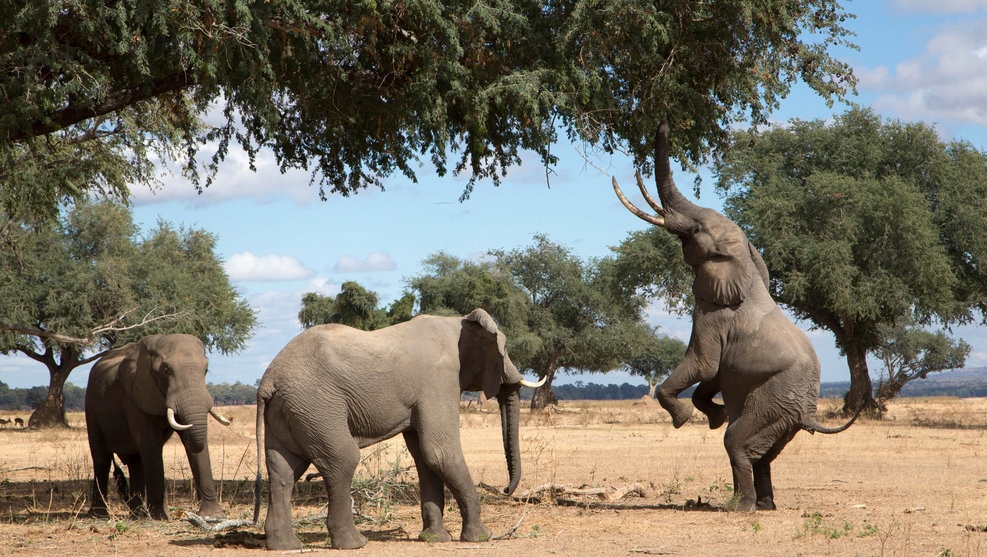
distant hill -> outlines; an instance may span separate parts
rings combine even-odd
[[[961,398],[978,397],[987,397],[987,367],[976,367],[930,374],[926,379],[916,380],[907,383],[902,390],[901,397],[952,396]],[[841,398],[849,389],[851,383],[847,382],[825,382],[821,384],[820,396],[826,398]]]

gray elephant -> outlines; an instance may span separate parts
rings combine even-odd
[[[226,426],[230,422],[213,408],[213,400],[206,388],[207,359],[202,341],[195,336],[184,334],[147,336],[136,342],[108,351],[93,367],[90,373],[85,400],[85,413],[94,474],[90,515],[100,517],[108,516],[106,501],[109,470],[116,454],[128,468],[130,483],[126,498],[132,516],[168,520],[162,450],[166,442],[176,430],[186,450],[200,505],[199,514],[212,517],[225,516],[217,500],[207,443],[207,415],[211,415]]]
[[[685,357],[658,389],[657,399],[670,414],[676,429],[689,420],[693,409],[676,398],[682,391],[698,383],[693,399],[694,406],[708,416],[711,429],[729,421],[724,440],[732,468],[737,510],[775,509],[771,478],[770,464],[799,430],[835,434],[848,428],[857,416],[841,427],[829,428],[819,425],[815,415],[819,392],[820,364],[808,337],[781,312],[768,291],[768,272],[763,260],[737,224],[716,211],[690,203],[676,188],[671,175],[667,122],[658,128],[655,157],[656,175],[660,203],[651,198],[639,174],[636,182],[649,205],[658,213],[652,216],[631,204],[613,179],[613,187],[622,203],[635,215],[679,237],[685,260],[696,274],[693,289],[695,300],[692,334]],[[717,392],[722,392],[723,406],[712,402]]]
[[[356,530],[351,509],[351,482],[360,458],[360,449],[402,433],[419,475],[423,529],[419,537],[428,541],[449,541],[452,537],[443,525],[444,485],[449,488],[462,513],[461,541],[487,540],[492,532],[480,520],[479,498],[462,453],[459,431],[459,403],[462,391],[482,391],[488,398],[496,396],[500,405],[504,443],[509,473],[508,495],[518,486],[521,471],[518,432],[520,386],[539,386],[525,381],[506,353],[506,338],[486,312],[479,308],[466,317],[417,316],[410,321],[369,332],[335,324],[315,326],[299,334],[284,347],[267,368],[258,388],[257,433],[258,462],[264,446],[270,486],[265,528],[267,549],[296,549],[303,545],[291,529],[291,496],[293,485],[312,463],[323,476],[328,497],[327,525],[333,548],[361,548],[368,540]],[[259,518],[261,473],[258,469],[254,521]]]

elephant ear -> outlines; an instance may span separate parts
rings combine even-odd
[[[483,350],[484,356],[483,361],[479,363],[482,368],[482,375],[481,382],[483,395],[488,399],[494,398],[499,392],[502,384],[506,382],[516,383],[520,381],[520,374],[509,360],[506,350],[506,337],[499,329],[492,317],[484,310],[479,308],[472,311],[465,319],[468,321],[477,323],[489,337],[489,341],[494,341],[498,355],[490,358],[488,350]],[[512,377],[516,374],[517,378]]]
[[[696,278],[694,284],[694,293],[697,299],[723,306],[734,306],[743,302],[749,292],[756,270],[745,238],[736,238],[731,235],[716,242],[716,251],[712,253],[696,268]]]
[[[120,376],[123,387],[131,399],[143,412],[153,415],[165,415],[165,390],[161,387],[162,378],[158,377],[161,363],[161,358],[148,347],[154,344],[148,336],[141,340],[131,344],[132,348],[120,367]]]
[[[767,268],[759,252],[752,243],[748,242],[748,247],[751,258],[758,273],[766,288],[770,289],[770,276]]]

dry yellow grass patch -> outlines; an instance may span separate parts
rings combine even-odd
[[[905,399],[892,404],[887,421],[860,420],[849,431],[835,436],[799,434],[775,462],[773,473],[779,511],[751,514],[722,512],[722,506],[731,496],[731,472],[722,444],[722,430],[711,431],[700,421],[675,430],[659,406],[637,402],[567,402],[548,414],[522,414],[523,479],[517,493],[550,483],[567,488],[596,487],[606,491],[638,483],[645,491],[619,500],[562,493],[525,503],[483,491],[485,520],[497,534],[517,527],[512,537],[483,544],[426,544],[414,540],[421,525],[414,493],[361,508],[368,521],[359,526],[371,541],[360,555],[646,555],[934,555],[967,556],[987,553],[987,441],[987,401],[980,399]],[[4,555],[261,555],[258,527],[220,535],[205,532],[179,520],[163,523],[129,521],[120,503],[111,504],[116,516],[109,521],[86,519],[91,471],[82,415],[71,415],[72,431],[0,430],[0,546]],[[254,504],[249,483],[256,471],[253,406],[223,409],[235,419],[231,428],[209,425],[214,477],[223,480],[223,498],[231,517],[248,518]],[[485,411],[465,410],[461,417],[462,444],[475,482],[501,488],[507,481],[498,414],[493,403]],[[303,520],[317,514],[325,496],[320,482],[299,483],[295,508],[298,532],[314,553],[328,552],[324,522]],[[382,450],[367,449],[360,476],[383,475],[407,484],[416,481],[410,458],[397,437]],[[190,474],[177,438],[164,449],[173,508],[194,509],[189,497]],[[458,536],[459,513],[450,499],[446,525]],[[834,400],[820,404],[821,412],[836,407]]]

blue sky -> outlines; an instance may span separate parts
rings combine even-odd
[[[582,153],[571,146],[558,146],[560,161],[546,184],[546,172],[534,156],[510,173],[499,188],[482,182],[465,203],[458,202],[466,178],[436,177],[427,164],[420,167],[418,185],[399,177],[386,180],[386,191],[370,190],[346,198],[335,196],[323,203],[304,172],[280,173],[267,153],[257,161],[257,172],[249,171],[244,154],[231,151],[213,186],[200,195],[178,176],[163,176],[164,187],[153,193],[143,187],[133,188],[134,219],[147,231],[161,218],[176,225],[205,229],[218,236],[218,251],[232,280],[258,314],[260,324],[246,351],[231,355],[210,354],[210,381],[255,383],[273,357],[301,328],[297,320],[301,296],[310,291],[334,296],[343,282],[354,280],[378,293],[383,304],[400,297],[408,278],[421,273],[420,261],[439,250],[463,258],[477,258],[491,249],[513,249],[531,245],[533,234],[542,233],[585,258],[605,256],[631,232],[648,226],[621,207],[610,186],[611,174],[631,190],[634,170],[627,159]],[[987,151],[987,0],[893,0],[843,3],[857,18],[848,23],[861,50],[835,53],[850,62],[860,80],[858,102],[886,117],[933,123],[944,139],[965,139]],[[827,107],[821,99],[799,87],[775,114],[776,120],[825,118],[845,111],[846,106]],[[48,384],[47,369],[25,357],[3,357],[0,379],[14,388]],[[828,331],[808,331],[823,364],[822,381],[848,381],[849,372]],[[974,347],[967,366],[987,366],[987,327],[961,327],[953,331]],[[658,305],[650,309],[648,318],[666,333],[687,341],[691,325],[688,317],[672,317]],[[560,376],[556,381],[639,382],[620,372],[605,375]],[[721,202],[707,179],[697,203],[720,209]],[[691,191],[693,177],[680,171],[675,177],[684,194]],[[89,367],[74,370],[68,381],[85,386]]]

